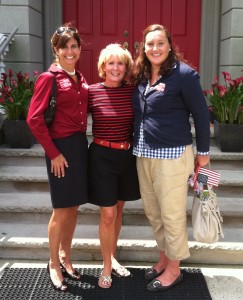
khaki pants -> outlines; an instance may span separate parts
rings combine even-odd
[[[140,189],[142,199],[145,213],[153,229],[154,236],[160,251],[164,251],[167,257],[172,260],[181,260],[190,256],[188,244],[188,235],[186,209],[187,203],[188,179],[189,175],[193,173],[194,163],[193,146],[187,146],[183,154],[178,159],[156,159],[137,157],[137,167],[139,179]]]

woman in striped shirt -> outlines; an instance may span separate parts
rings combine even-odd
[[[100,77],[104,79],[104,82],[91,85],[89,89],[89,109],[92,115],[92,125],[93,141],[89,148],[89,164],[88,168],[89,202],[99,206],[101,215],[99,229],[99,235],[104,264],[102,273],[99,278],[98,285],[103,288],[110,288],[112,280],[111,275],[112,270],[120,276],[129,276],[130,272],[115,259],[115,253],[122,222],[122,212],[125,201],[129,201],[139,199],[140,197],[135,158],[132,153],[133,117],[132,98],[133,86],[125,82],[125,79],[131,70],[133,63],[130,52],[118,44],[111,44],[101,51],[98,62],[98,70]]]

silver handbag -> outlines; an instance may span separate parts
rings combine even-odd
[[[224,238],[223,229],[222,225],[223,221],[219,208],[217,204],[217,196],[213,191],[211,186],[207,186],[207,190],[201,191],[199,195],[197,194],[194,196],[192,208],[192,219],[193,237],[196,241],[204,243],[214,243],[218,241],[220,237]]]

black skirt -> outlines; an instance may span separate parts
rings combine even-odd
[[[60,152],[66,159],[68,163],[68,168],[65,168],[65,176],[60,178],[56,177],[51,172],[51,163],[50,159],[46,155],[46,161],[52,204],[53,208],[65,208],[69,207],[76,206],[87,203],[87,171],[88,149],[88,145],[87,138],[85,133],[76,133],[72,135],[64,138],[53,139],[53,141]]]

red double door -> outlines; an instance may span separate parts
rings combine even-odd
[[[64,22],[71,22],[77,26],[83,41],[81,57],[78,67],[85,77],[89,84],[101,81],[97,72],[97,62],[100,50],[110,43],[120,43],[127,47],[134,57],[136,56],[137,47],[142,38],[142,32],[148,25],[158,23],[166,26],[171,33],[175,45],[177,45],[188,61],[197,68],[199,67],[200,34],[201,14],[201,0],[71,0],[63,0],[63,16]]]

